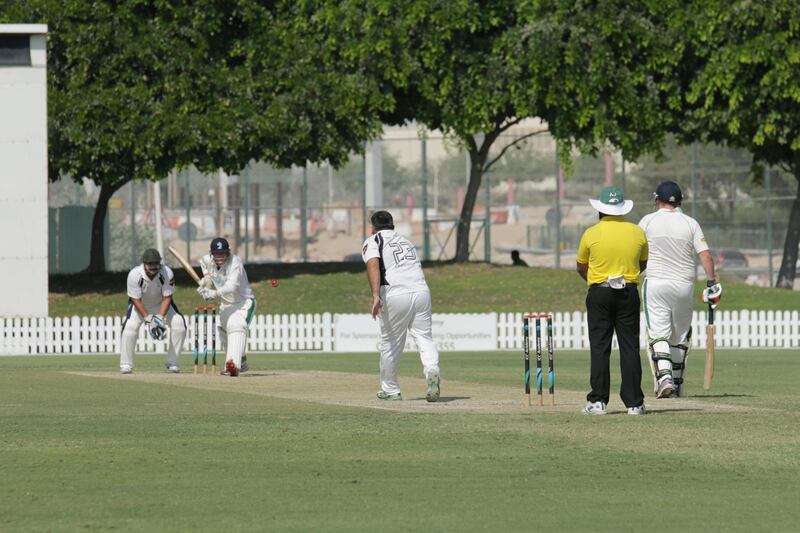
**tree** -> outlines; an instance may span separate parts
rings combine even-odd
[[[755,2],[714,0],[693,3],[682,21],[676,20],[684,33],[684,66],[692,79],[687,96],[688,107],[679,132],[684,139],[713,141],[747,149],[752,155],[757,179],[765,166],[777,166],[792,174],[798,182],[796,196],[790,212],[782,259],[776,283],[777,287],[791,289],[794,283],[800,238],[800,89],[797,84],[800,73],[800,16],[795,3],[777,0]]]
[[[350,58],[324,60],[324,43],[318,43],[304,6],[291,1],[268,3],[246,0],[236,2],[139,0],[130,2],[33,0],[15,2],[16,19],[46,22],[49,26],[48,67],[50,177],[55,180],[66,174],[77,180],[88,177],[101,187],[94,218],[89,272],[105,271],[102,227],[111,195],[130,180],[159,180],[174,168],[195,164],[204,171],[221,168],[234,173],[255,158],[281,166],[327,161],[340,166],[351,152],[380,131],[381,124],[371,108],[384,97],[376,84],[365,80],[358,69],[349,74]]]
[[[661,147],[668,122],[668,108],[675,104],[668,95],[678,81],[672,79],[675,57],[669,37],[657,23],[664,6],[634,5],[619,0],[588,5],[564,0],[519,2],[508,0],[483,1],[461,0],[437,3],[409,0],[387,6],[385,16],[401,36],[398,44],[411,55],[409,70],[387,82],[392,86],[395,106],[381,114],[385,121],[395,124],[413,119],[456,138],[470,155],[470,168],[468,185],[458,223],[455,261],[468,261],[471,218],[482,177],[511,147],[533,135],[549,132],[559,141],[564,154],[574,147],[593,153],[607,141],[624,149],[628,158]],[[526,133],[506,144],[494,147],[503,132],[532,116],[544,119],[549,126]],[[370,19],[373,26],[382,22]]]

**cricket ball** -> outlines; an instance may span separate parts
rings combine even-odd
[[[280,282],[276,279],[272,279],[270,282],[272,287],[277,287],[279,283]]]

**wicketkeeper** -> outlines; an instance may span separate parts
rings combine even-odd
[[[135,347],[140,327],[144,324],[150,336],[156,340],[164,340],[169,329],[169,340],[166,365],[169,372],[179,373],[179,356],[186,332],[186,321],[173,301],[174,285],[174,275],[169,267],[161,264],[161,257],[157,250],[151,248],[144,251],[141,264],[133,268],[129,273],[127,279],[127,291],[129,301],[121,339],[120,372],[127,375],[133,371]]]
[[[639,225],[645,232],[650,252],[642,294],[648,334],[649,358],[654,377],[656,398],[663,398],[681,395],[684,382],[686,359],[691,343],[691,327],[694,283],[696,276],[695,253],[699,259],[707,277],[707,287],[703,292],[703,300],[715,306],[721,297],[722,287],[716,280],[713,258],[701,228],[696,220],[682,212],[680,207],[683,198],[681,189],[675,182],[665,181],[657,187],[654,198],[657,211],[642,218]]]
[[[205,300],[220,299],[220,317],[218,332],[221,344],[226,350],[225,370],[221,374],[233,377],[248,370],[248,366],[245,354],[249,326],[256,311],[256,300],[250,286],[243,262],[239,256],[231,254],[229,244],[226,239],[219,237],[211,241],[209,254],[202,257],[200,263],[204,277],[197,291]]]
[[[371,316],[379,319],[381,332],[380,349],[380,370],[381,388],[377,395],[380,400],[402,400],[397,374],[399,363],[405,344],[407,332],[411,334],[420,350],[420,356],[427,385],[426,399],[429,403],[438,401],[440,394],[439,354],[432,337],[432,321],[431,296],[414,245],[395,231],[392,216],[388,211],[377,211],[371,215],[372,235],[363,244],[362,251],[372,295]]]

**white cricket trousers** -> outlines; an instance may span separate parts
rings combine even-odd
[[[140,328],[143,324],[143,319],[133,306],[129,304],[128,316],[125,320],[120,343],[120,366],[128,366],[133,368],[134,362],[135,347],[138,337]],[[186,333],[186,325],[184,317],[175,311],[175,307],[171,305],[164,319],[169,327],[169,334],[167,360],[167,366],[178,366],[180,354]],[[147,311],[154,314],[158,313],[159,308],[146,308]]]
[[[682,363],[684,358],[684,352],[672,346],[685,343],[691,325],[693,306],[693,283],[682,281],[651,279],[647,278],[643,286],[643,299],[649,342],[655,339],[667,339],[654,344],[653,349],[660,353],[671,353],[673,362]]]
[[[397,377],[400,359],[405,345],[407,333],[410,333],[419,350],[425,378],[433,374],[439,376],[439,354],[432,337],[432,321],[431,296],[428,290],[386,296],[382,298],[384,308],[379,317],[381,340],[379,344],[381,389],[390,394],[401,392]]]

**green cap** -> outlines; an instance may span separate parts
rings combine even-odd
[[[145,250],[142,256],[142,262],[144,263],[161,262],[161,257],[159,253],[156,249],[150,248]]]

